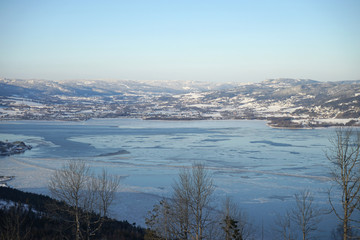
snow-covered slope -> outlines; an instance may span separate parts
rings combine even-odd
[[[91,80],[59,81],[9,79],[0,79],[0,90],[1,98],[0,119],[46,119],[81,120],[96,117],[139,117],[151,119],[270,119],[275,127],[287,125],[291,127],[302,126],[311,126],[315,124],[314,119],[348,119],[347,123],[356,124],[360,117],[360,81],[322,82],[306,79],[269,79],[259,83],[240,84],[236,83],[212,83],[189,81],[135,81],[125,80],[113,81]],[[26,102],[35,103],[30,105]],[[298,121],[302,119],[307,121]]]

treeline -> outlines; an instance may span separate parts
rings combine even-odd
[[[308,121],[307,123],[295,122],[293,117],[272,117],[267,119],[269,121],[268,124],[269,126],[279,128],[299,129],[302,128],[317,128],[324,127],[322,128],[333,127],[357,127],[359,126],[357,121],[355,120],[350,120],[346,123],[340,123],[328,122],[330,123],[315,121]]]
[[[33,193],[24,192],[16,189],[5,187],[0,187],[0,199],[5,203],[0,209],[0,239],[8,240],[29,239],[37,239],[41,240],[50,239],[73,239],[74,234],[71,222],[67,221],[70,217],[59,211],[54,211],[54,209],[70,207],[64,203],[53,199],[47,196]],[[120,221],[110,218],[106,218],[100,230],[90,239],[104,239],[137,240],[144,239],[145,229],[125,221]],[[94,212],[92,217],[97,218]]]

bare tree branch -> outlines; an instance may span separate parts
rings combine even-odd
[[[351,230],[351,223],[353,220],[351,217],[353,213],[360,203],[360,154],[360,137],[359,132],[356,132],[349,128],[346,129],[340,128],[337,129],[334,137],[330,139],[331,147],[326,155],[328,159],[333,165],[331,172],[333,180],[337,185],[341,192],[341,197],[342,215],[334,206],[333,201],[331,198],[331,189],[329,192],[329,201],[332,209],[338,219],[342,222],[343,228],[343,239],[346,240],[353,236],[350,236]]]
[[[63,201],[71,207],[63,207],[62,210],[67,212],[72,218],[70,221],[75,225],[75,240],[85,239],[89,239],[99,231],[102,226],[104,219],[108,213],[109,207],[114,199],[114,195],[119,185],[120,181],[118,177],[108,175],[104,169],[101,174],[97,175],[91,174],[89,166],[88,167],[84,161],[77,160],[73,160],[65,163],[63,167],[55,172],[50,181],[49,186],[50,191],[53,197],[62,201]]]
[[[296,207],[291,211],[291,217],[294,222],[300,227],[302,235],[302,239],[305,240],[310,239],[311,233],[317,231],[317,226],[320,221],[321,211],[313,205],[314,199],[312,193],[308,190],[304,190],[299,193],[295,194]]]

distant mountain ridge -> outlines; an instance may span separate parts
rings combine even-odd
[[[347,119],[353,125],[358,124],[360,116],[360,81],[321,82],[309,79],[293,79],[287,78],[269,79],[259,83],[211,83],[191,81],[138,81],[124,80],[114,81],[92,80],[57,81],[13,79],[1,78],[0,83],[0,119],[45,119],[82,120],[97,117],[135,117],[149,119],[166,119],[170,120],[185,119],[268,119],[273,126],[285,127],[310,127],[325,124],[318,119]],[[330,126],[335,124],[327,121]],[[337,125],[340,121],[335,121]]]
[[[194,91],[205,91],[226,89],[235,87],[239,84],[231,83],[209,83],[190,81],[143,81],[121,80],[116,81],[94,80],[78,80],[56,81],[31,79],[27,80],[21,79],[12,79],[2,78],[0,81],[0,92],[2,96],[9,96],[17,94],[22,94],[26,93],[31,95],[36,94],[58,94],[70,96],[82,96],[105,95],[117,94],[127,92],[137,92],[141,91],[146,92],[169,93],[186,93]]]

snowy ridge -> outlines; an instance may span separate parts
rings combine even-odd
[[[10,79],[2,78],[0,82],[0,106],[0,119],[7,120],[15,119],[80,120],[96,118],[131,117],[149,119],[185,120],[200,119],[265,119],[270,121],[270,125],[276,127],[311,127],[344,124],[344,120],[339,121],[335,119],[346,119],[345,124],[352,125],[359,125],[360,111],[360,81],[322,82],[306,79],[269,79],[259,83],[240,84],[236,83],[211,83],[191,81],[138,81],[124,80],[114,81],[92,80],[60,81]],[[314,119],[333,119],[333,121],[319,121]]]

